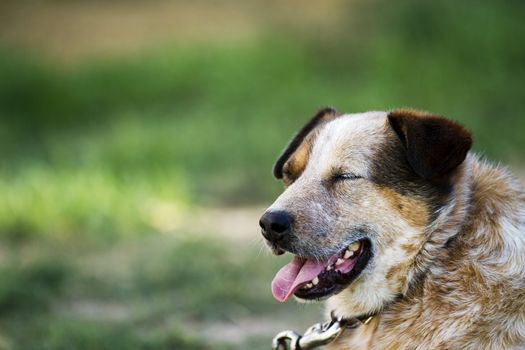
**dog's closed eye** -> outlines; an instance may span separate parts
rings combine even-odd
[[[342,181],[351,180],[355,180],[360,179],[363,177],[361,176],[353,173],[347,172],[343,172],[345,173],[337,173],[331,176],[331,182],[334,183]]]

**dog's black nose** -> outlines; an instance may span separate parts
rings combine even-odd
[[[275,243],[282,239],[286,235],[290,232],[292,222],[292,218],[287,212],[283,211],[268,211],[260,218],[259,224],[262,229],[262,235],[268,240]]]

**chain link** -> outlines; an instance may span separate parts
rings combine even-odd
[[[304,336],[290,330],[281,332],[272,340],[272,350],[307,350],[314,349],[320,346],[328,344],[334,341],[342,332],[344,328],[340,319],[337,319],[326,322],[322,324],[318,323],[312,326],[305,331]]]
[[[332,310],[331,316],[331,320],[324,323],[318,323],[312,326],[305,331],[304,335],[301,335],[294,331],[289,330],[278,333],[272,340],[272,350],[310,350],[330,343],[336,340],[338,336],[342,333],[344,329],[351,329],[359,327],[361,325],[366,325],[373,319],[374,315],[370,315],[363,317],[359,317],[351,319],[344,319],[341,317],[336,317]]]

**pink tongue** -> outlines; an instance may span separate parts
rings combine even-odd
[[[291,262],[280,269],[272,281],[272,293],[275,299],[276,299],[280,302],[285,302],[300,286],[300,285],[313,279],[327,266],[329,261],[318,263],[295,256]]]

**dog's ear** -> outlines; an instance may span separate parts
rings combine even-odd
[[[389,113],[388,117],[389,123],[401,141],[406,150],[407,160],[415,172],[424,179],[435,180],[442,179],[463,162],[472,143],[471,133],[461,125],[445,118],[421,112],[410,110],[396,110]]]
[[[287,161],[294,153],[299,147],[308,135],[318,126],[323,123],[336,118],[338,114],[335,109],[330,107],[327,107],[320,110],[309,120],[307,124],[303,126],[300,130],[293,138],[289,143],[274,165],[273,172],[274,176],[278,179],[283,179],[283,167]]]

